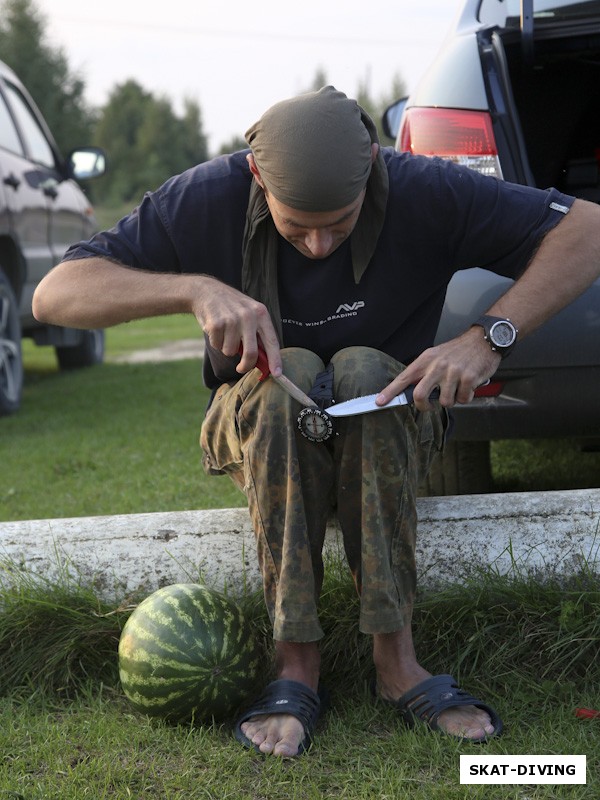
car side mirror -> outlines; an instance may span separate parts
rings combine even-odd
[[[67,159],[66,164],[69,177],[79,180],[86,180],[98,177],[104,174],[106,170],[106,157],[104,152],[101,148],[95,147],[87,147],[77,149],[71,152]]]
[[[387,108],[384,112],[382,119],[383,130],[388,137],[395,140],[399,131],[401,118],[408,101],[408,97],[405,97],[398,100]]]

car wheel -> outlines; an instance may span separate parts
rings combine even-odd
[[[18,409],[20,404],[23,381],[23,372],[21,342],[21,328],[17,301],[11,286],[4,273],[0,269],[0,415],[6,415],[12,413]]]
[[[427,477],[420,488],[420,494],[424,496],[436,496],[490,493],[493,485],[490,458],[490,441],[455,441],[451,439],[446,444],[444,450],[434,461]]]
[[[74,369],[91,366],[102,363],[104,358],[105,342],[105,335],[104,330],[87,330],[82,332],[82,339],[79,345],[73,346],[59,346],[55,348],[58,362],[60,368],[65,370]]]

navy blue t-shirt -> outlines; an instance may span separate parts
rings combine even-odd
[[[372,346],[407,364],[433,343],[449,281],[456,270],[483,267],[510,278],[516,278],[525,268],[544,234],[560,221],[575,199],[552,189],[546,191],[499,181],[441,159],[398,153],[387,147],[383,152],[388,169],[390,187],[384,226],[373,256],[359,284],[354,282],[349,239],[326,259],[309,260],[280,236],[278,251],[278,279],[284,346],[302,346],[315,352],[326,362],[341,348],[352,345]],[[251,179],[245,151],[209,161],[167,181],[160,189],[145,196],[140,206],[111,229],[69,249],[64,260],[100,256],[137,268],[167,272],[199,273],[211,275],[239,289],[241,282],[243,236]],[[215,385],[214,376],[204,374],[209,385]]]

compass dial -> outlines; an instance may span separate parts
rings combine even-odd
[[[298,417],[298,428],[302,434],[304,436],[311,441],[319,442],[329,439],[333,432],[333,424],[331,419],[327,413],[318,408],[303,408]]]

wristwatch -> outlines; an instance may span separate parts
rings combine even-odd
[[[499,353],[503,359],[509,355],[515,345],[517,340],[518,330],[508,318],[503,318],[486,315],[482,315],[473,325],[482,326],[484,330],[484,337],[489,344],[492,350]]]

